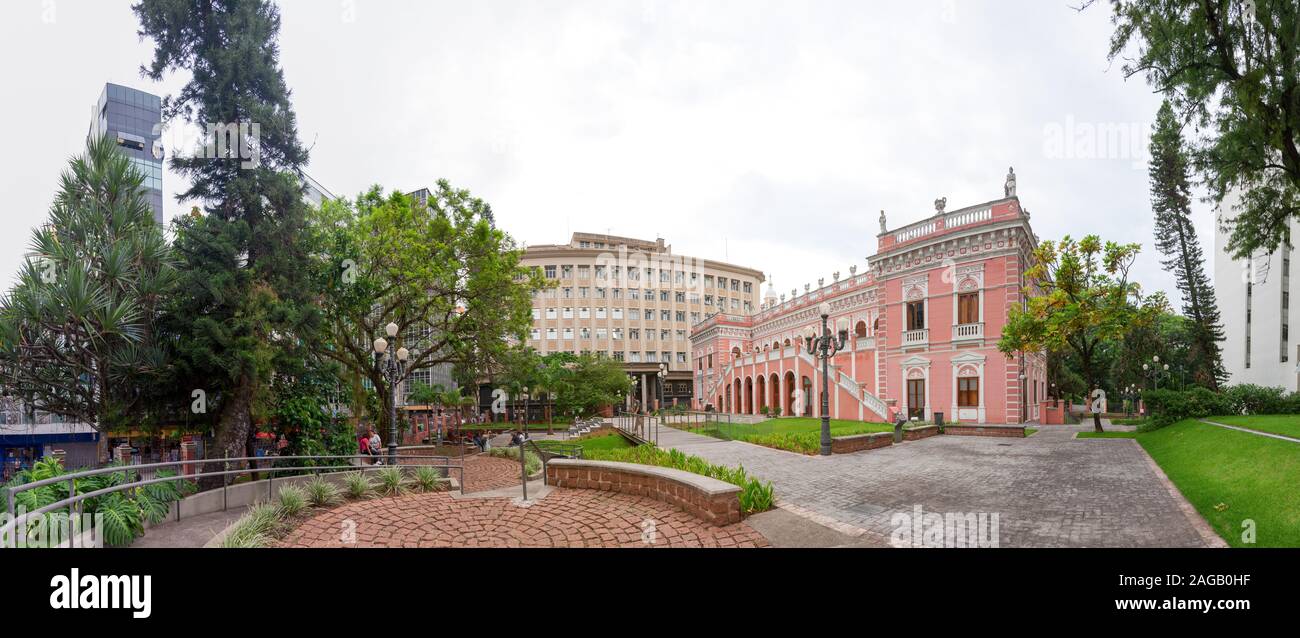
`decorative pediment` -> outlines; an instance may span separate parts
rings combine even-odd
[[[913,367],[930,367],[930,360],[919,355],[914,355],[901,362],[902,367],[906,368]]]
[[[982,365],[986,362],[986,357],[972,352],[966,352],[952,357],[950,361],[952,365],[957,366],[968,364]]]

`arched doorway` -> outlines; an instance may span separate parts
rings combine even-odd
[[[812,398],[814,395],[812,388],[812,382],[809,377],[805,376],[801,380],[801,387],[803,391],[804,403],[804,410],[801,416],[813,416],[813,403]]]
[[[758,403],[757,408],[758,408],[757,412],[761,414],[763,412],[763,408],[768,407],[766,388],[766,380],[764,376],[760,374],[755,380],[755,391]]]
[[[754,390],[752,377],[746,377],[744,384],[744,402],[742,408],[744,414],[753,414],[753,392]]]
[[[732,411],[731,402],[732,404],[732,389],[729,384],[725,391],[724,412],[727,413],[731,413]]]
[[[741,413],[742,389],[741,379],[735,379],[733,383],[733,395],[735,398],[732,413]]]

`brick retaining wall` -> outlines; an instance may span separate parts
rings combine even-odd
[[[949,424],[944,426],[944,434],[948,435],[971,436],[982,436],[1024,438],[1026,428],[1022,425],[971,425]]]
[[[841,454],[876,449],[892,445],[893,434],[889,432],[882,432],[836,437],[832,438],[832,454]]]
[[[627,463],[573,459],[556,459],[549,462],[546,469],[546,484],[562,488],[595,489],[644,496],[673,505],[713,525],[722,526],[739,522],[742,517],[739,501],[739,487],[716,479],[675,469]]]
[[[930,425],[907,429],[904,429],[903,433],[904,441],[913,441],[931,437],[939,434],[939,426],[935,425]]]

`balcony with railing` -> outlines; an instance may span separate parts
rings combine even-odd
[[[908,330],[903,333],[902,343],[902,347],[927,346],[929,340],[928,329],[917,329],[913,330]]]
[[[961,324],[953,326],[953,336],[952,340],[955,342],[959,341],[982,340],[984,337],[984,323],[977,323]]]

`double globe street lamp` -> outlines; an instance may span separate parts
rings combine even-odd
[[[848,331],[845,327],[833,336],[828,324],[831,307],[828,302],[823,302],[817,307],[822,321],[820,337],[812,330],[805,338],[808,351],[822,362],[821,430],[820,453],[824,457],[831,454],[832,441],[830,433],[828,363],[831,358],[845,347],[848,337]]]
[[[1158,389],[1158,384],[1159,376],[1162,372],[1166,374],[1169,372],[1169,366],[1166,362],[1161,368],[1160,360],[1158,355],[1153,355],[1151,364],[1144,363],[1143,366],[1144,373],[1151,377],[1153,380],[1154,389]]]
[[[373,345],[377,358],[377,366],[389,385],[390,393],[389,418],[390,422],[388,450],[389,465],[397,465],[398,429],[396,414],[397,392],[397,384],[405,375],[406,364],[411,352],[405,347],[399,347],[394,356],[387,354],[389,344],[387,340],[381,337],[375,340]],[[384,328],[389,338],[396,338],[399,328],[396,323],[391,322]]]

